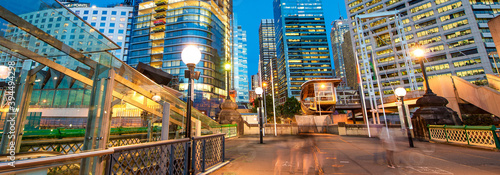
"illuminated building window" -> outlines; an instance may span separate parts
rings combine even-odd
[[[449,1],[450,0],[435,0],[436,5],[438,5]]]
[[[455,9],[462,6],[462,2],[460,1],[455,3],[436,9],[438,10],[438,14],[439,13],[445,12],[450,10]]]
[[[434,15],[434,11],[429,11],[415,16],[414,15],[412,19],[414,20],[412,21],[418,21],[418,20],[426,18]]]
[[[417,7],[413,8],[409,11],[411,11],[411,13],[415,13],[422,10],[429,8],[432,6],[430,2],[427,3],[422,5],[421,5]]]
[[[425,45],[441,41],[441,37],[440,36],[436,36],[438,37],[435,37],[423,40],[418,41],[419,44],[421,45]]]
[[[450,39],[458,37],[463,36],[470,34],[471,34],[471,30],[469,29],[465,30],[459,31],[449,34],[445,35],[446,39]]]
[[[457,76],[460,77],[470,76],[484,74],[484,69],[474,69],[476,70],[471,70],[456,72]]]
[[[481,62],[481,59],[480,58],[476,58],[474,59],[468,60],[470,59],[459,61],[453,62],[454,67],[461,67],[473,65],[482,63]]]
[[[439,30],[436,26],[436,28],[434,28],[427,30],[419,32],[417,32],[417,37],[421,37],[429,35],[435,33],[439,32]]]
[[[443,45],[439,45],[439,46],[430,47],[425,49],[427,53],[440,51],[443,50],[444,50],[444,46]]]
[[[471,44],[474,44],[475,43],[474,39],[470,38],[472,39],[467,39],[451,43],[447,44],[449,45],[449,48],[451,48],[463,46]]]
[[[440,19],[442,22],[445,21],[452,19],[454,19],[465,15],[465,12],[463,11],[459,11],[461,12],[457,12],[452,14],[441,16]],[[478,22],[479,24],[479,21]]]
[[[443,25],[443,30],[447,30],[462,26],[466,25],[468,24],[468,20],[466,19],[459,21],[449,24],[445,25]]]

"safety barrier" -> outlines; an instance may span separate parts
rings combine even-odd
[[[192,149],[192,172],[199,173],[224,161],[225,134],[216,134],[208,136],[195,137],[191,140],[186,138],[182,139],[161,141],[116,147],[100,150],[64,155],[15,161],[15,168],[6,162],[0,163],[0,173],[14,174],[23,173],[28,174],[35,173],[62,174],[77,174],[81,171],[79,164],[83,158],[97,157],[99,161],[107,161],[104,168],[105,174],[123,174],[188,174],[188,149]]]
[[[441,125],[428,125],[429,133],[429,139],[434,141],[451,143],[460,144],[464,144],[472,146],[480,146],[484,147],[500,149],[500,145],[498,137],[495,131],[496,129],[495,125],[487,126],[459,126],[451,125],[453,126]]]

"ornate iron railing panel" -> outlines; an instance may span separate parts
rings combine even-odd
[[[453,143],[462,144],[466,144],[472,146],[477,146],[493,148],[500,149],[500,145],[498,137],[496,133],[495,134],[496,127],[492,125],[493,126],[458,126],[436,125],[428,125],[430,140]]]
[[[119,147],[114,148],[115,152],[110,155],[108,170],[109,174],[149,174],[153,175],[160,174],[184,174],[187,169],[186,159],[187,150],[189,147],[189,139],[183,139],[175,141],[163,141],[144,144]]]
[[[216,135],[197,137],[193,138],[193,165],[194,173],[203,172],[208,168],[209,168],[224,161],[225,134],[214,134]]]

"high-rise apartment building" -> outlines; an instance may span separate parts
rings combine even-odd
[[[332,44],[332,48],[333,58],[335,68],[334,73],[335,77],[343,79],[341,84],[345,86],[347,83],[345,66],[344,64],[343,51],[341,46],[344,42],[344,34],[349,31],[349,25],[348,20],[346,20],[341,18],[332,22],[332,26],[330,35]]]
[[[301,85],[308,80],[333,78],[332,63],[330,56],[330,48],[325,27],[325,22],[323,13],[322,0],[274,0],[274,17],[276,34],[277,62],[279,87],[278,92],[280,104],[285,101],[286,97],[293,96],[297,97],[300,95]]]
[[[262,19],[259,28],[259,42],[260,60],[263,65],[261,69],[262,69],[262,78],[261,76],[263,82],[267,82],[268,86],[265,89],[268,94],[272,93],[272,88],[271,84],[275,85],[274,86],[275,95],[277,95],[278,89],[278,77],[277,72],[276,51],[276,47],[275,28],[274,19]]]
[[[249,103],[249,88],[247,58],[247,41],[246,32],[241,26],[237,24],[236,16],[233,20],[233,55],[232,62],[233,66],[232,67],[233,81],[232,85],[234,90],[236,90],[236,96],[235,101],[238,103]]]
[[[184,76],[184,72],[188,68],[181,60],[181,51],[188,45],[196,45],[202,53],[202,59],[196,66],[195,70],[201,72],[200,80],[195,80],[194,108],[204,112],[213,118],[220,109],[217,107],[228,93],[226,92],[225,81],[224,63],[229,62],[231,58],[231,32],[232,0],[215,0],[211,1],[199,0],[146,0],[141,2],[137,2],[134,13],[134,22],[132,31],[128,62],[132,67],[141,62],[163,70],[168,73],[172,74],[178,81],[170,86],[186,94],[187,94],[188,84],[188,80]]]
[[[410,49],[417,44],[421,45],[426,51],[425,64],[429,77],[440,75],[455,75],[476,84],[485,84],[484,73],[493,73],[489,55],[496,51],[486,22],[495,16],[496,9],[489,5],[495,3],[491,1],[479,1],[473,0],[469,1],[453,0],[413,0],[409,1],[391,0],[374,0],[362,3],[362,0],[347,0],[346,5],[348,17],[351,23],[350,27],[352,43],[355,51],[360,59],[360,48],[354,19],[356,15],[398,10],[403,24],[407,42]],[[401,41],[398,37],[394,17],[363,20],[366,47],[373,61],[373,66],[378,72],[383,94],[388,95],[393,93],[393,89],[399,86],[410,87],[401,48]],[[421,68],[414,63],[414,68],[417,73],[416,80],[420,89],[422,86]]]

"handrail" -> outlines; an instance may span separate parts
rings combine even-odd
[[[190,141],[189,140],[188,138],[183,138],[185,139],[167,140],[154,142],[138,144],[134,145],[129,145],[117,147],[114,147],[114,153],[128,150],[138,149],[150,147],[157,146],[161,145],[178,143]]]
[[[215,134],[204,136],[193,137],[193,140],[200,140],[206,138],[217,137],[227,135],[225,133],[221,133],[219,134]]]
[[[27,168],[31,168],[34,166],[40,166],[52,164],[59,162],[61,162],[85,158],[97,156],[101,156],[110,154],[114,153],[114,148],[109,148],[109,149],[93,151],[89,152],[84,152],[59,156],[50,157],[33,159],[24,160],[20,161],[16,161],[15,166],[16,167],[14,167],[8,164],[11,162],[1,163],[0,164],[0,173],[5,172],[12,170]]]

